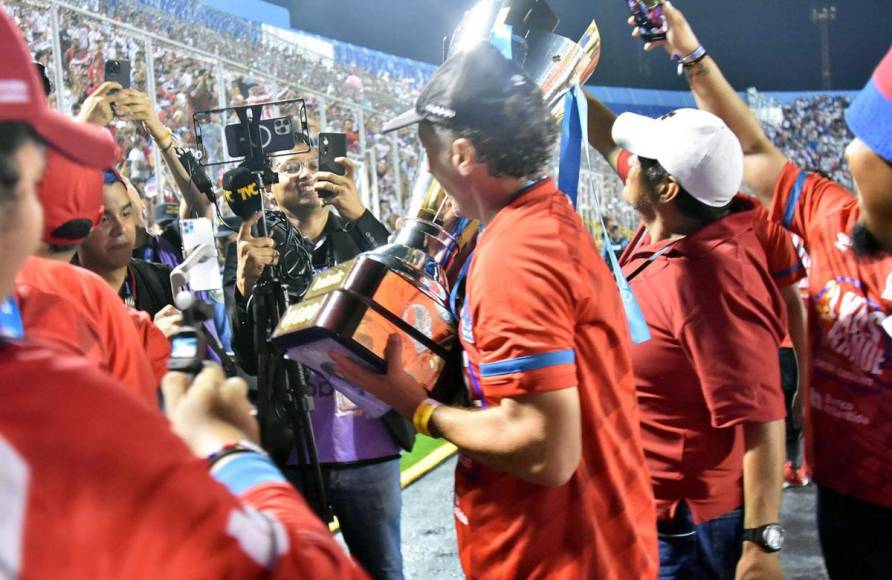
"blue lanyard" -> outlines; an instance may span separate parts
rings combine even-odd
[[[0,337],[8,339],[21,340],[24,336],[24,331],[23,324],[19,308],[14,297],[10,296],[0,303]]]
[[[591,162],[588,143],[583,134],[583,128],[588,126],[588,112],[586,96],[578,85],[566,94],[564,102],[565,112],[562,135],[559,181],[559,189],[569,196],[575,208],[577,200],[581,163],[583,155],[591,175]],[[651,339],[649,328],[627,279],[623,272],[613,251],[608,251],[608,264],[617,283],[628,323],[633,344],[639,344]],[[598,196],[594,194],[593,199],[595,210],[598,216],[605,246],[609,249],[610,245]]]

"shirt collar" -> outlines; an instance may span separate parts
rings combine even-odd
[[[683,238],[674,240],[664,240],[651,244],[645,233],[642,237],[642,241],[647,242],[634,249],[630,256],[631,259],[648,257],[668,244],[674,245],[665,255],[669,256],[683,256],[695,258],[700,258],[710,253],[715,247],[728,240],[753,229],[753,213],[754,205],[751,201],[737,197],[732,208],[732,213],[703,227],[699,230]]]

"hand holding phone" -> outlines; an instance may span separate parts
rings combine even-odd
[[[628,23],[635,28],[632,35],[641,36],[645,43],[644,48],[647,52],[661,46],[671,55],[681,58],[692,54],[702,45],[682,12],[675,7],[670,1],[666,0],[659,5],[661,16],[663,37],[650,40],[645,38],[636,18],[630,17]],[[630,5],[635,1],[628,0]]]
[[[666,39],[667,28],[665,18],[663,12],[662,0],[625,0],[636,25],[641,39],[645,42],[652,42]]]

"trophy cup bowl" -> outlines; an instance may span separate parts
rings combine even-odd
[[[386,370],[384,351],[390,334],[402,334],[404,370],[431,392],[435,387],[454,349],[458,347],[456,314],[450,310],[450,293],[475,245],[479,223],[456,215],[446,192],[427,170],[426,158],[421,160],[414,184],[410,209],[388,244],[318,274],[303,300],[288,309],[272,336],[273,343],[289,357],[320,373],[371,417],[381,416],[391,408],[374,396],[340,378],[328,353],[337,350],[381,373]],[[494,27],[511,26],[512,57],[542,89],[550,111],[560,119],[563,115],[563,97],[574,85],[584,83],[594,71],[600,57],[600,35],[593,21],[579,43],[553,33],[558,21],[545,0],[483,0],[469,10],[451,38],[449,56],[489,40]]]

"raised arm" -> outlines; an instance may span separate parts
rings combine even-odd
[[[585,93],[588,104],[588,141],[606,160],[616,170],[617,162],[621,149],[614,141],[612,137],[612,128],[617,116],[614,113],[587,91]]]
[[[200,192],[193,182],[188,171],[180,161],[177,152],[177,144],[171,131],[163,125],[155,111],[148,95],[134,89],[122,90],[116,102],[116,110],[117,116],[124,120],[130,120],[144,123],[146,129],[152,137],[173,177],[185,203],[185,218],[205,217],[213,219],[213,215],[209,215],[210,203],[206,196]]]
[[[699,108],[717,115],[729,126],[741,142],[744,152],[744,182],[757,196],[764,205],[770,208],[773,191],[787,158],[768,138],[756,118],[723,75],[714,59],[707,55],[696,63],[685,66],[684,72]],[[668,29],[666,42],[645,43],[645,50],[651,50],[662,45],[670,55],[674,54],[682,58],[693,53],[701,45],[683,14],[668,1],[664,6]],[[637,35],[637,29],[632,33]]]

